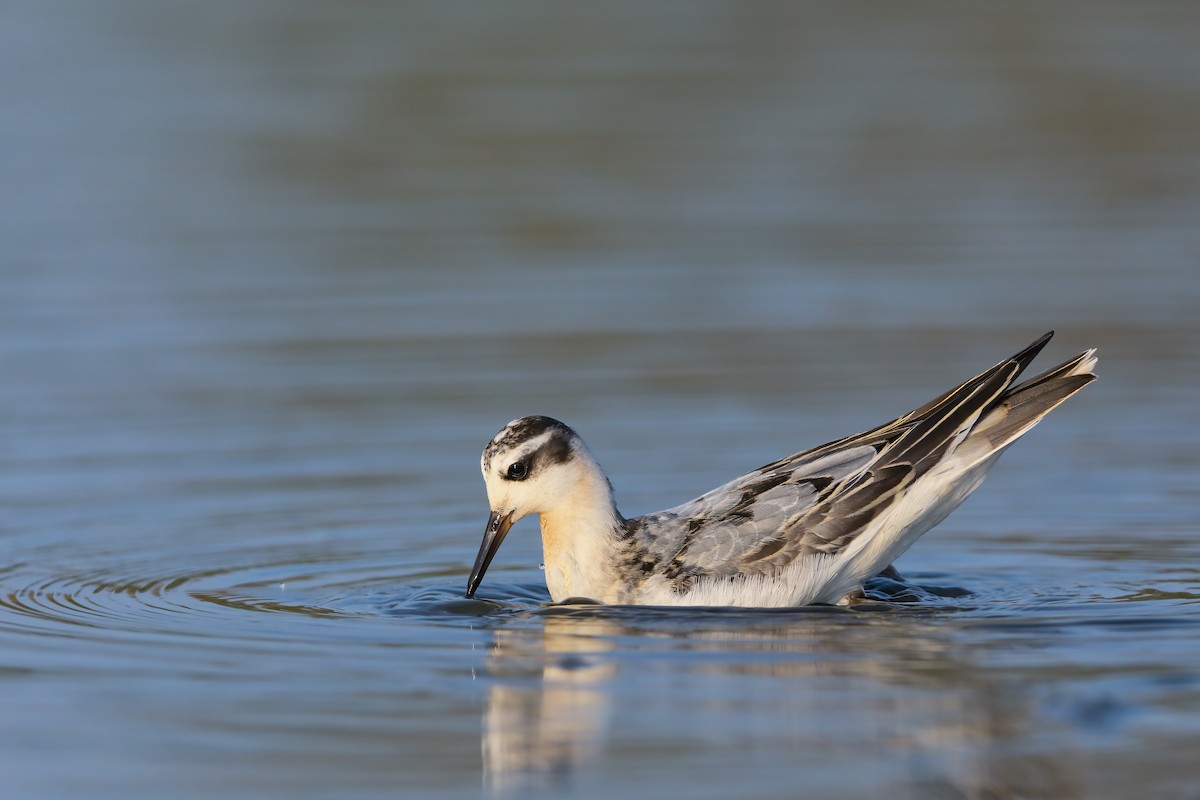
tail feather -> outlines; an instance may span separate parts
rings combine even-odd
[[[985,456],[1005,448],[1035,425],[1052,410],[1095,379],[1096,354],[1094,348],[1025,382],[1006,391],[981,419],[960,448],[959,456],[977,455]],[[975,453],[977,447],[981,452]]]
[[[1005,393],[1005,398],[1032,389],[1037,385],[1042,384],[1064,377],[1076,375],[1090,375],[1094,378],[1094,372],[1098,359],[1096,355],[1096,350],[1092,348],[1080,354],[1074,358],[1042,373],[1012,388]]]
[[[958,446],[968,430],[976,428],[981,418],[986,418],[994,407],[1015,392],[1011,385],[1036,357],[1054,335],[1054,331],[1049,331],[1017,353],[917,409],[902,419],[917,420],[916,424],[893,444],[886,455],[889,461],[907,460],[918,468],[940,458],[945,452]],[[1029,382],[1050,378],[1055,369]]]

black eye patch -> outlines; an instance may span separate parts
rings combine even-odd
[[[507,470],[505,477],[509,479],[518,481],[523,480],[528,476],[529,466],[527,462],[519,461],[510,465]]]

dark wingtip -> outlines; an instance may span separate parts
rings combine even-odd
[[[1050,340],[1053,336],[1055,332],[1052,329],[1044,334],[1024,349],[1013,356],[1010,360],[1017,362],[1019,366],[1017,373],[1012,377],[1014,378],[1026,369],[1038,354]]]

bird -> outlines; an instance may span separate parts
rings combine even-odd
[[[674,508],[626,519],[617,508],[611,483],[579,435],[566,424],[546,416],[525,416],[508,423],[485,445],[480,462],[491,511],[468,582],[466,596],[472,598],[513,523],[533,513],[539,516],[547,587],[554,603],[582,600],[609,605],[784,607],[844,603],[964,501],[980,484],[1003,451],[1059,405],[1095,379],[1095,347],[1018,385],[1016,380],[1054,334],[1051,330],[1021,351],[887,424],[774,461]]]

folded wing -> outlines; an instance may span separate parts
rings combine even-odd
[[[633,573],[664,574],[681,593],[699,578],[773,574],[803,555],[839,553],[865,531],[917,482],[965,441],[983,459],[1005,447],[1091,378],[1090,370],[1095,358],[1088,352],[1013,389],[1012,384],[1052,336],[1048,333],[1020,352],[900,418],[862,434],[831,442],[767,465],[675,508],[626,522],[627,563]],[[981,436],[971,435],[978,426]]]

